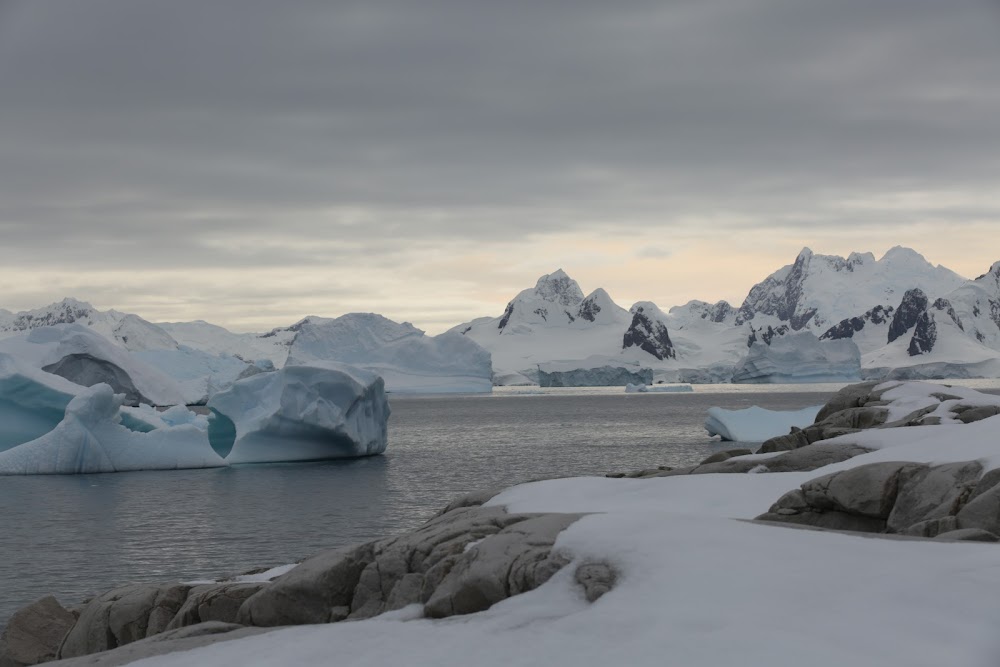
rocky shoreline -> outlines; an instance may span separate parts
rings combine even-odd
[[[502,490],[496,489],[459,498],[418,529],[407,534],[317,554],[270,581],[231,580],[207,584],[130,585],[116,588],[69,610],[49,596],[15,613],[0,639],[0,667],[21,667],[60,659],[66,665],[122,665],[146,657],[244,637],[282,627],[361,620],[390,612],[428,618],[444,618],[482,611],[507,598],[533,590],[573,562],[573,580],[586,601],[593,602],[614,588],[618,574],[613,562],[579,561],[555,547],[557,536],[585,514],[517,512],[485,504]],[[1000,469],[988,469],[978,460],[937,464],[909,461],[881,461],[848,467],[806,480],[779,497],[755,521],[825,530],[953,541],[1000,541]],[[813,425],[767,441],[754,453],[746,449],[719,452],[696,466],[680,469],[660,468],[608,475],[631,480],[722,473],[738,474],[805,473],[875,451],[863,442],[828,441],[839,436],[861,436],[870,431],[925,426],[948,420],[969,424],[1000,414],[1000,406],[971,403],[942,389],[918,408],[899,416],[899,404],[883,398],[896,384],[862,383],[845,388],[824,406]]]

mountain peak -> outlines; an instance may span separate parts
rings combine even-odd
[[[930,264],[923,255],[912,249],[904,246],[897,245],[888,250],[879,261],[884,262],[889,261],[893,262],[904,261],[917,261],[923,264]]]
[[[812,258],[814,254],[812,250],[808,247],[803,247],[796,257],[796,262],[797,264],[800,260],[804,261],[808,260]]]
[[[584,299],[583,293],[578,283],[567,275],[561,268],[552,273],[541,276],[537,281],[534,291],[536,296],[548,301],[556,302],[565,306],[578,306]]]

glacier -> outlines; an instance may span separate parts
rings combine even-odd
[[[121,409],[125,396],[116,392],[108,385],[103,383],[82,389],[66,406],[64,416],[54,429],[38,438],[0,452],[0,475],[71,474],[220,467],[227,464],[211,447],[206,432],[191,424],[158,428],[145,432],[132,430],[121,423]]]
[[[382,378],[368,371],[337,363],[320,361],[307,365],[288,365],[277,371],[259,374],[236,382],[231,387],[212,396],[207,405],[213,413],[209,421],[208,436],[213,448],[224,455],[228,463],[247,463],[307,461],[366,456],[382,453],[386,449],[388,438],[387,423],[390,413]]]
[[[726,409],[719,407],[709,408],[704,426],[710,436],[718,435],[723,441],[754,442],[762,442],[771,438],[788,434],[792,427],[803,428],[813,423],[822,405],[817,405],[794,411],[776,411],[754,406],[743,409]]]
[[[791,383],[846,382],[858,381],[861,377],[861,356],[857,345],[849,339],[822,342],[810,332],[801,332],[774,338],[769,345],[761,341],[752,343],[746,358],[735,368],[732,383]]]

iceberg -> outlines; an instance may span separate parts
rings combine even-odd
[[[723,440],[743,442],[762,442],[771,438],[788,434],[792,427],[803,428],[814,423],[817,414],[823,406],[817,405],[794,411],[774,411],[755,406],[743,409],[730,410],[718,407],[709,408],[704,427],[711,437],[717,435]]]
[[[746,357],[737,365],[732,378],[732,383],[804,383],[827,382],[853,382],[861,379],[861,361],[860,350],[851,339],[842,339],[822,342],[809,331],[774,337],[769,344],[759,341],[752,344]]]
[[[625,393],[682,393],[693,392],[693,387],[687,384],[659,385],[633,384],[626,384]]]
[[[159,470],[218,467],[225,466],[226,462],[211,449],[206,432],[191,424],[158,428],[145,432],[132,430],[121,423],[121,408],[126,396],[114,392],[109,385],[102,383],[82,390],[66,405],[64,417],[54,429],[38,438],[0,452],[0,475],[99,473],[144,470]]]
[[[352,313],[333,319],[311,317],[301,322],[289,351],[288,365],[298,365],[332,361],[365,369],[382,376],[387,391],[394,393],[489,393],[492,389],[492,361],[489,353],[473,340],[456,333],[446,333],[433,337],[424,336],[424,332],[408,323],[399,324],[380,315],[369,313]]]
[[[538,364],[539,386],[545,387],[623,386],[630,384],[648,385],[653,383],[653,370],[636,364],[614,361],[607,358],[595,357],[591,359],[576,361],[564,361]]]
[[[390,412],[382,378],[368,371],[337,363],[316,361],[309,365],[287,365],[281,370],[256,375],[236,382],[228,389],[212,396],[207,405],[214,412],[209,420],[208,437],[216,451],[225,454],[229,463],[251,463],[305,461],[367,456],[382,453],[387,445],[387,423]]]
[[[0,353],[0,447],[0,451],[31,441],[53,430],[63,418],[66,406],[81,391],[81,387],[63,378],[43,371],[26,364],[6,353]]]
[[[126,403],[132,405],[143,403],[158,405],[172,405],[184,403],[183,391],[172,378],[133,355],[90,328],[74,323],[35,328],[25,334],[0,341],[0,352],[6,352],[37,368],[62,377],[78,385],[91,386],[102,383],[110,385],[117,393],[124,394]]]

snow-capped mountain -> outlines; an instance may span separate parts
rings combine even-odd
[[[177,349],[178,343],[164,329],[136,315],[118,312],[114,310],[100,311],[88,303],[71,298],[66,298],[59,302],[37,309],[15,313],[0,310],[0,339],[21,335],[45,326],[76,323],[91,329],[130,351],[169,349]]]
[[[804,247],[795,260],[754,286],[738,310],[723,300],[714,304],[696,300],[664,312],[651,302],[638,302],[626,313],[600,288],[584,300],[581,287],[562,270],[541,277],[535,287],[518,293],[498,318],[481,318],[452,329],[476,340],[492,353],[497,383],[534,381],[537,364],[557,364],[560,368],[639,364],[654,370],[658,379],[693,382],[728,381],[755,342],[769,346],[774,339],[800,332],[818,339],[813,355],[821,360],[824,346],[848,339],[862,353],[863,374],[877,376],[896,368],[924,368],[916,373],[991,374],[984,362],[1000,355],[1000,261],[976,281],[969,281],[945,267],[932,265],[914,250],[897,246],[878,259],[871,253],[853,253],[846,258],[816,254]],[[592,301],[604,309],[591,320],[588,302]],[[802,343],[789,349],[811,349],[815,346]],[[601,315],[610,308],[611,316],[601,320]]]
[[[739,310],[739,320],[750,321],[767,316],[779,322],[787,323],[793,332],[806,328],[821,333],[844,319],[855,317],[875,307],[897,304],[907,290],[917,288],[933,299],[942,296],[963,285],[967,280],[945,267],[931,265],[918,252],[898,246],[891,249],[879,261],[870,253],[853,253],[847,257],[815,254],[805,247],[792,264],[783,267],[752,288]]]
[[[524,289],[510,301],[501,315],[494,318],[481,318],[452,328],[449,332],[463,335],[479,344],[492,354],[495,383],[501,384],[523,384],[537,381],[537,367],[539,363],[577,361],[589,368],[604,365],[604,357],[620,357],[626,349],[623,339],[635,316],[615,303],[604,289],[597,289],[585,297],[578,283],[560,269],[539,278],[534,288]],[[631,357],[649,356],[634,346]]]
[[[154,324],[136,315],[96,309],[74,298],[21,314],[0,310],[0,339],[24,336],[41,327],[79,325],[87,327],[139,359],[175,378],[188,400],[201,400],[245,374],[282,366],[289,360],[331,360],[358,365],[383,374],[391,391],[488,391],[491,372],[493,384],[525,384],[539,381],[539,366],[565,375],[575,369],[601,369],[594,377],[615,375],[615,369],[649,372],[658,380],[692,382],[728,382],[754,349],[753,378],[766,376],[766,368],[782,368],[783,380],[795,369],[794,350],[810,350],[811,377],[818,377],[824,356],[840,359],[833,347],[857,346],[864,377],[1000,377],[1000,261],[975,280],[966,280],[945,267],[932,265],[913,250],[896,246],[877,261],[872,253],[853,253],[846,257],[816,254],[805,247],[793,261],[754,285],[738,309],[724,300],[714,304],[695,300],[665,312],[652,302],[640,301],[626,311],[601,287],[585,295],[579,284],[561,269],[540,277],[534,286],[518,293],[497,317],[483,317],[457,326],[441,336],[429,337],[409,323],[397,323],[372,313],[354,313],[331,319],[313,316],[264,333],[235,333],[204,321]],[[768,352],[776,341],[794,335],[810,337]]]

